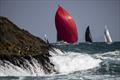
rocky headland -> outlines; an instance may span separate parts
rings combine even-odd
[[[8,61],[13,64],[20,67],[24,67],[25,69],[29,67],[24,61],[23,59],[27,59],[31,64],[33,64],[31,60],[32,60],[31,57],[35,58],[42,67],[44,71],[46,74],[50,73],[55,72],[54,66],[50,61],[49,57],[52,55],[49,54],[49,50],[52,48],[47,43],[38,37],[34,36],[30,33],[27,31],[23,29],[21,29],[11,21],[8,18],[0,16],[0,60],[3,61]],[[4,62],[2,65],[4,66]]]

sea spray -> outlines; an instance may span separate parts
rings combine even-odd
[[[83,53],[85,54],[73,52],[66,52],[62,53],[59,49],[54,50],[60,54],[56,54],[55,56],[55,54],[51,52],[49,53],[53,55],[54,56],[50,57],[50,59],[55,66],[56,71],[58,71],[60,73],[65,73],[66,74],[71,73],[76,71],[85,70],[93,68],[98,67],[101,62],[101,60],[100,59],[96,59],[87,54]]]
[[[43,71],[42,67],[38,62],[36,59],[31,57],[31,61],[27,60],[28,59],[23,59],[24,64],[25,65],[21,64],[21,67],[13,64],[13,63],[10,62],[5,60],[4,61],[0,60],[0,76],[36,76],[45,75],[44,71]]]
[[[115,70],[114,68],[117,63],[118,66],[120,61],[119,59],[120,51],[116,51],[96,54],[91,55],[86,53],[71,52],[71,51],[68,52],[64,51],[59,50],[61,49],[52,48],[55,49],[51,51],[51,49],[49,52],[51,56],[49,57],[50,61],[50,63],[52,63],[53,64],[55,69],[57,73],[62,74],[66,74],[73,73],[77,71],[81,71],[79,72],[90,70],[91,72],[91,69],[98,68],[95,70],[99,72],[97,73],[102,73],[99,71],[104,71],[110,73],[111,68],[112,70],[112,74],[114,70],[114,72],[115,72],[117,68]],[[12,63],[8,61],[4,60],[0,60],[0,76],[45,76],[46,74],[44,70],[39,62],[39,60],[35,58],[31,57],[30,56],[30,60],[24,58],[22,59],[24,63],[24,65],[19,66],[15,65]],[[55,75],[55,73],[50,73],[52,74],[47,74],[48,75]],[[16,60],[17,63],[20,64],[19,60]]]
[[[48,57],[50,58],[50,62],[53,64],[55,69],[57,73],[61,74],[68,73],[66,74],[71,73],[77,71],[90,69],[96,67],[100,65],[98,64],[102,61],[98,59],[96,59],[87,54],[83,54],[74,52],[64,52],[59,49],[55,49],[54,47],[54,51],[49,51],[49,52],[51,56],[52,57]],[[21,65],[19,66],[15,65],[9,61],[4,60],[0,60],[0,75],[3,76],[41,76],[46,75],[43,68],[42,67],[38,60],[32,57],[30,57],[30,60],[23,58],[22,59],[23,64],[20,64],[20,63],[19,60],[14,61],[18,64],[19,64]],[[56,73],[52,73],[50,74],[54,74]]]
[[[43,75],[41,75],[42,71],[41,73],[36,73],[31,74],[29,70],[31,70],[30,68],[28,69],[24,69],[29,67],[25,66],[27,67],[20,65],[15,65],[12,63],[11,62],[11,60],[6,60],[9,61],[15,68],[12,69],[14,69],[11,73],[11,75],[13,75],[13,77],[10,76],[10,77],[6,75],[9,73],[4,74],[6,73],[3,71],[9,69],[8,67],[4,67],[6,66],[2,63],[5,63],[5,60],[1,60],[0,63],[0,76],[1,74],[0,80],[6,80],[10,79],[12,80],[16,79],[25,80],[61,80],[70,80],[68,79],[75,80],[96,80],[120,80],[120,42],[115,42],[111,44],[108,45],[108,44],[100,42],[96,43],[88,44],[84,43],[80,43],[77,45],[58,45],[58,49],[54,48],[51,50],[49,52],[51,56],[49,56],[50,60],[50,64],[51,62],[54,66],[54,68],[58,71],[57,73],[59,74],[54,73],[48,74],[44,73],[44,72],[43,68],[40,68],[43,72]],[[40,64],[40,56],[34,57],[34,59],[38,61],[36,61],[32,60],[27,60],[29,59],[25,58],[31,65],[31,61],[32,61],[36,64],[38,62],[39,66]],[[79,68],[77,67],[78,70],[75,70],[74,72],[75,67],[74,69],[73,65],[78,65],[77,63],[81,64],[79,61],[81,60],[82,62],[86,62],[82,65],[79,65]],[[67,66],[66,73],[68,73],[64,75],[65,71],[61,70],[66,68],[61,68],[59,67],[63,65],[61,64],[68,64]],[[18,76],[16,76],[12,74],[15,72],[13,71],[21,73],[23,76],[24,77]],[[84,65],[88,66],[88,68],[90,69],[79,69],[81,66],[85,66]],[[71,68],[71,63],[73,68],[71,69],[67,72],[67,71],[69,68],[69,64]],[[14,59],[15,61],[19,63],[19,59]],[[95,66],[90,68],[89,67],[90,66],[92,65],[95,64]],[[26,63],[23,59],[22,62]],[[92,61],[91,64],[88,62]],[[7,77],[1,77],[3,76],[7,76]],[[9,65],[10,64],[7,64],[11,67],[13,67]],[[90,64],[89,66],[86,64]],[[56,64],[54,63],[55,61],[56,63]],[[18,67],[19,67],[18,69],[16,68]],[[37,70],[39,71],[38,68]],[[6,59],[5,57],[4,59]],[[12,59],[11,57],[10,59]],[[97,62],[98,60],[98,64]],[[34,76],[32,75],[34,74]],[[86,61],[83,61],[84,60]],[[95,62],[97,63],[94,63]],[[32,65],[33,67],[33,64]],[[19,69],[20,68],[20,71]]]

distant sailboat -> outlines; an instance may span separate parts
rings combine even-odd
[[[90,31],[89,26],[88,26],[85,33],[85,41],[89,43],[90,43],[94,42],[92,41],[92,37]]]
[[[55,22],[57,33],[57,41],[59,41],[66,42],[71,44],[72,42],[72,44],[77,42],[78,40],[78,35],[77,28],[75,22],[70,14],[64,9],[60,6],[59,7],[56,13],[55,18]]]
[[[105,27],[105,31],[104,34],[105,42],[109,44],[112,43],[112,38],[111,37],[108,29],[106,25]]]
[[[44,38],[45,41],[48,45],[49,43],[49,42],[46,34],[45,33]]]

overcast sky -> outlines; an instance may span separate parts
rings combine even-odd
[[[120,0],[0,0],[0,16],[4,16],[9,18],[12,21],[21,28],[28,30],[31,33],[38,37],[43,38],[44,36],[44,34],[46,34],[50,42],[56,42],[56,34],[57,34],[55,26],[55,14],[57,10],[59,4],[71,14],[75,21],[77,26],[78,32],[79,42],[84,42],[84,38],[85,32],[87,26],[90,25],[90,28],[93,39],[93,41],[97,42],[98,41],[104,41],[104,26],[107,25],[111,35],[113,41],[120,41]]]

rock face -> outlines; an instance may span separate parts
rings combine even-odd
[[[54,65],[51,63],[50,62],[49,58],[50,56],[48,51],[50,48],[48,44],[43,41],[43,40],[39,38],[34,36],[27,31],[23,29],[18,28],[16,25],[6,18],[4,17],[0,17],[0,60],[6,60],[18,66],[25,65],[24,61],[22,61],[22,58],[24,58],[30,61],[31,57],[30,59],[31,56],[38,60],[38,61],[42,66],[45,72],[46,73],[50,73],[55,71],[54,69]],[[15,61],[18,60],[20,64],[19,64]]]

